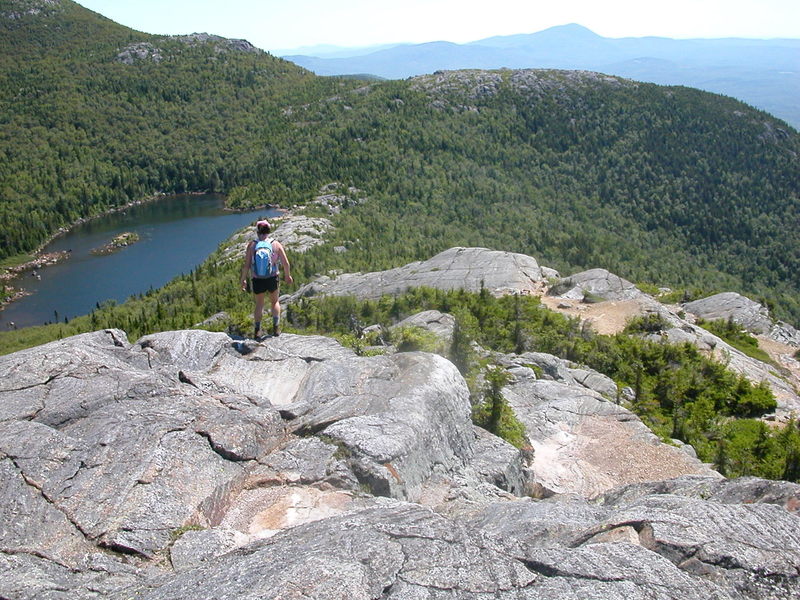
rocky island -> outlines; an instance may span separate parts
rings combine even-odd
[[[134,232],[124,232],[114,237],[109,243],[94,249],[90,252],[95,255],[105,255],[110,254],[139,241],[141,236]]]

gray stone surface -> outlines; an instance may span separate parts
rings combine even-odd
[[[535,459],[532,466],[534,482],[548,492],[575,493],[589,497],[623,484],[674,477],[692,473],[721,477],[704,464],[677,448],[663,444],[634,414],[592,390],[577,383],[569,372],[559,381],[540,379],[518,370],[514,378],[503,390],[504,397],[525,427],[527,437],[535,453]]]
[[[502,439],[479,427],[474,427],[476,438],[474,446],[474,456],[469,464],[470,468],[476,472],[478,478],[492,484],[517,496],[527,495],[530,491],[532,476],[530,469],[533,458],[533,452],[523,452]]]
[[[295,431],[319,432],[343,445],[351,455],[352,465],[363,482],[377,495],[410,498],[438,464],[446,468],[463,465],[472,455],[473,436],[467,387],[452,363],[436,355],[413,352],[385,356],[326,362],[315,365],[313,374],[297,392],[297,400],[308,405],[311,409],[290,423]]]
[[[607,300],[627,300],[640,298],[644,295],[634,284],[604,269],[597,268],[572,275],[559,281],[550,288],[548,295],[568,299],[581,301],[588,294]]]
[[[774,340],[795,347],[800,347],[800,331],[787,323],[779,321],[773,325],[772,329],[770,330],[769,337]]]
[[[768,334],[772,330],[773,324],[767,308],[762,305],[734,292],[725,292],[684,304],[683,310],[705,320],[726,320],[730,319],[739,324],[747,331],[759,334]]]
[[[653,494],[619,510],[598,506],[577,498],[508,502],[491,506],[472,520],[459,522],[435,514],[419,506],[389,500],[362,510],[306,524],[238,549],[170,578],[126,589],[114,598],[136,597],[151,600],[242,598],[384,598],[549,599],[573,598],[694,600],[715,599],[788,600],[798,593],[796,536],[800,530],[797,517],[773,505],[722,504],[693,498]]]
[[[407,327],[418,327],[430,332],[442,341],[446,349],[451,344],[455,327],[455,318],[451,315],[442,313],[436,310],[430,310],[418,313],[402,320],[392,327],[392,329]]]
[[[763,503],[774,504],[794,513],[800,512],[800,485],[783,481],[774,481],[751,477],[742,477],[730,480],[713,477],[687,475],[668,480],[623,486],[614,489],[604,494],[601,499],[605,506],[619,507],[633,502],[646,495],[666,494],[683,496],[729,504],[744,504]]]
[[[333,227],[329,219],[301,215],[287,214],[276,219],[272,219],[271,222],[275,228],[270,236],[281,242],[286,249],[290,262],[293,253],[303,253],[315,246],[324,243],[326,234]],[[255,223],[238,231],[231,237],[221,259],[225,262],[242,262],[248,242],[256,238],[256,232]]]
[[[451,248],[423,262],[417,262],[386,271],[367,273],[342,274],[333,279],[325,276],[300,288],[296,293],[288,297],[286,301],[294,301],[302,297],[318,295],[351,295],[367,299],[375,299],[385,295],[394,295],[402,293],[408,289],[422,286],[446,290],[461,289],[477,292],[483,287],[495,294],[510,293],[530,293],[542,289],[547,279],[534,258],[525,255],[479,248]]]
[[[528,379],[535,378],[537,371],[541,379],[556,381],[569,385],[577,385],[597,392],[608,399],[615,400],[618,395],[617,385],[612,379],[598,372],[547,353],[527,352],[519,355],[495,355],[494,359],[500,364],[504,365],[512,374],[517,373],[519,377]]]
[[[520,599],[603,598],[781,600],[799,597],[800,485],[749,478],[728,482],[710,474],[662,480],[665,472],[691,473],[695,464],[680,450],[659,444],[630,413],[601,397],[590,372],[543,357],[507,358],[514,380],[502,391],[525,425],[534,450],[520,451],[470,423],[467,386],[452,364],[438,356],[418,352],[363,358],[325,338],[287,335],[257,343],[201,331],[167,332],[129,343],[121,331],[109,330],[70,338],[0,358],[0,597],[12,600],[293,598],[332,599]],[[533,358],[554,379],[536,379]],[[553,495],[542,502],[512,494]]]

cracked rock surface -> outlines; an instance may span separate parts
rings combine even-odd
[[[684,461],[687,456],[648,437],[634,417],[609,400],[613,387],[593,372],[540,355],[507,356],[503,361],[514,380],[502,391],[524,423],[533,448],[521,451],[471,424],[468,390],[456,367],[439,356],[418,352],[361,358],[326,337],[284,335],[257,343],[202,331],[163,332],[130,343],[122,331],[108,330],[84,334],[0,358],[0,598],[18,600],[114,599],[385,599],[390,600],[573,599],[783,600],[800,596],[800,486],[751,478],[729,481]],[[660,461],[649,478],[630,467],[641,457]],[[546,499],[536,500],[528,494],[546,489]],[[682,476],[663,480],[661,468]]]
[[[468,248],[458,247],[446,250],[423,262],[417,262],[386,271],[368,273],[342,274],[334,279],[324,276],[302,287],[286,300],[290,302],[303,297],[317,295],[352,295],[366,299],[376,299],[384,295],[398,294],[410,288],[422,286],[446,290],[461,289],[476,292],[483,288],[493,293],[506,293],[512,291],[520,293],[531,293],[542,289],[548,277],[535,259],[526,255],[483,248]]]

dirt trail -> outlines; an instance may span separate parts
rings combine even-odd
[[[577,317],[584,321],[588,321],[596,332],[602,334],[612,335],[623,330],[628,320],[633,317],[645,314],[642,306],[637,300],[607,301],[594,304],[587,304],[576,301],[547,296],[541,296],[542,304],[553,310],[573,317]]]

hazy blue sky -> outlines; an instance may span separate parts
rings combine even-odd
[[[679,38],[702,37],[800,38],[800,0],[400,0],[76,0],[82,5],[124,25],[146,32],[160,34],[212,33],[232,38],[243,38],[265,50],[276,50],[323,44],[362,46],[384,43],[437,41],[444,40],[461,43],[492,36],[536,32],[559,24],[578,23],[605,37],[635,37],[653,35]]]

